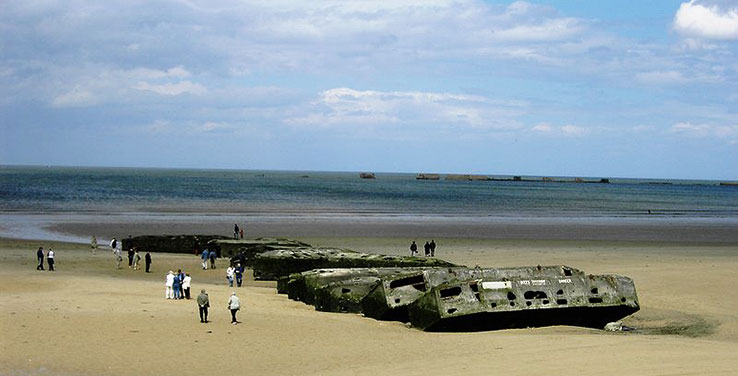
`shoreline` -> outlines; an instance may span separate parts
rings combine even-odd
[[[270,215],[247,216],[239,215],[195,215],[148,213],[134,215],[117,213],[113,215],[53,213],[39,214],[19,213],[9,214],[0,214],[0,237],[24,239],[53,240],[87,243],[93,234],[100,242],[115,237],[170,234],[222,234],[230,237],[234,222],[245,229],[246,237],[337,237],[458,238],[500,240],[545,240],[667,242],[676,243],[704,243],[720,245],[738,245],[738,218],[683,218],[659,217],[637,218],[600,217],[586,218],[533,218],[422,216],[397,215],[393,216],[319,215],[288,216]]]

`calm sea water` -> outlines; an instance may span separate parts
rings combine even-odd
[[[715,181],[657,181],[626,179],[610,179],[612,184],[488,181],[434,181],[416,180],[414,174],[377,174],[375,179],[361,179],[357,173],[149,169],[105,168],[30,167],[0,166],[0,213],[131,213],[274,214],[425,215],[487,217],[548,217],[552,218],[587,217],[623,217],[646,216],[650,209],[652,216],[738,218],[738,186],[721,186]]]

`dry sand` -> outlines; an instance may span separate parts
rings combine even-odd
[[[460,239],[438,238],[438,257],[466,265],[497,266],[564,264],[592,273],[616,273],[634,278],[643,309],[625,321],[639,332],[613,333],[574,327],[555,327],[472,333],[425,333],[395,322],[382,322],[352,314],[324,313],[275,293],[275,283],[248,280],[245,287],[236,289],[245,306],[239,314],[240,325],[230,325],[226,302],[231,289],[226,286],[223,269],[202,271],[196,256],[153,254],[153,273],[114,268],[110,250],[101,249],[92,257],[88,245],[20,240],[0,240],[0,375],[229,375],[233,374],[268,375],[422,374],[427,375],[484,374],[526,375],[579,374],[627,375],[708,374],[735,375],[738,371],[738,245],[643,242]],[[200,324],[195,302],[164,300],[164,276],[167,270],[181,268],[193,273],[193,292],[205,288],[210,292],[212,324]],[[407,238],[300,238],[308,243],[392,254],[406,253]],[[57,272],[35,271],[35,251],[38,246],[53,247],[57,253]]]

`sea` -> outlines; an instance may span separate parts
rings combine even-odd
[[[488,175],[491,181],[448,180],[442,173],[439,180],[418,180],[415,173],[375,173],[373,179],[361,178],[359,172],[280,171],[126,168],[0,166],[0,236],[18,236],[17,231],[9,231],[13,224],[34,215],[78,216],[83,215],[180,215],[209,217],[218,216],[271,216],[310,217],[333,216],[355,217],[468,218],[479,220],[500,220],[520,218],[545,218],[552,220],[599,218],[674,218],[721,223],[738,224],[738,186],[721,185],[719,181],[693,180],[634,179],[601,177],[581,177],[582,182],[576,182],[574,177],[551,177],[521,176],[519,181],[513,181],[512,176]],[[609,179],[609,183],[596,183],[603,178]]]

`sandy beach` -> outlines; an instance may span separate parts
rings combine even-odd
[[[0,239],[0,375],[61,375],[262,374],[276,375],[415,374],[485,374],[536,375],[565,373],[578,374],[678,375],[733,374],[738,367],[738,292],[734,287],[738,258],[738,243],[588,240],[492,239],[481,236],[437,238],[439,258],[471,266],[503,266],[565,264],[594,274],[609,273],[631,276],[636,283],[642,310],[624,321],[639,330],[620,334],[566,326],[473,333],[426,333],[397,322],[381,322],[354,314],[325,313],[276,293],[275,283],[248,279],[242,288],[228,288],[222,268],[202,271],[196,256],[153,253],[153,272],[149,274],[124,268],[116,271],[110,250],[102,248],[92,256],[88,244],[9,239]],[[193,291],[208,290],[211,301],[211,323],[200,324],[194,300],[173,301],[164,299],[164,276],[168,270],[180,268],[193,274]],[[405,254],[409,236],[342,237],[325,235],[298,238],[311,244],[390,254]],[[57,251],[57,272],[35,271],[35,251],[39,245]],[[231,325],[225,301],[234,289],[245,304],[239,315],[240,325]],[[97,225],[77,226],[76,231],[98,230]]]

